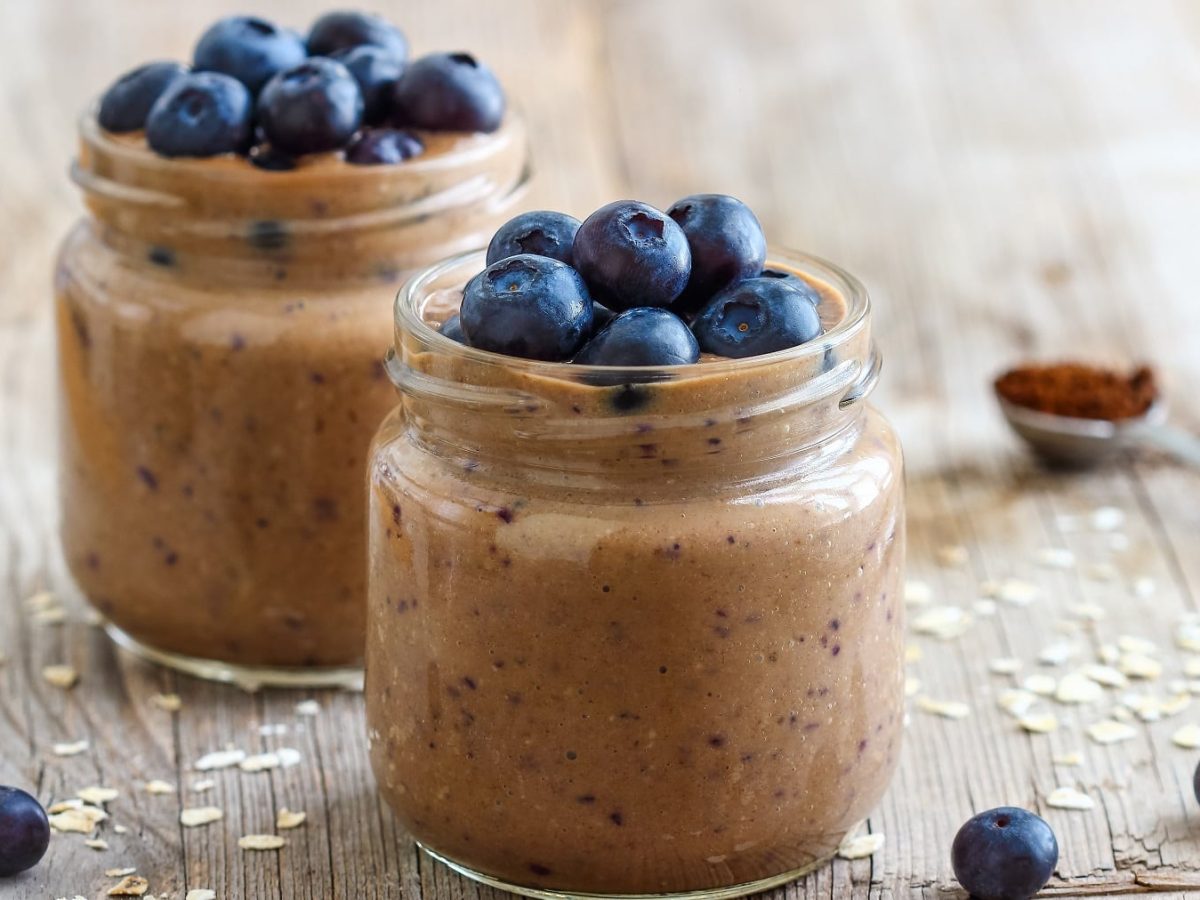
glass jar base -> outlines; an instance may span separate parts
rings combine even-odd
[[[654,893],[592,893],[538,888],[510,883],[498,878],[481,873],[446,857],[417,841],[418,847],[430,857],[463,876],[481,884],[520,895],[545,900],[728,900],[766,891],[801,878],[825,866],[836,853],[831,852],[800,868],[758,880],[730,886],[676,892]]]
[[[363,670],[355,667],[272,667],[246,666],[217,660],[198,658],[156,649],[141,642],[110,622],[104,622],[104,629],[110,638],[120,647],[145,660],[201,679],[235,685],[243,690],[254,691],[264,687],[297,688],[329,688],[361,691],[363,684]]]

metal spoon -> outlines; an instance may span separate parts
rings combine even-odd
[[[1167,410],[1164,401],[1158,400],[1140,417],[1115,421],[1067,417],[1038,411],[1013,404],[997,395],[997,400],[1008,423],[1039,457],[1051,464],[1081,468],[1098,464],[1122,451],[1142,446],[1150,446],[1163,451],[1180,461],[1200,468],[1200,438],[1166,424]]]

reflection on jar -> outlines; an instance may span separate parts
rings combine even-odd
[[[202,659],[241,666],[330,669],[360,665],[365,610],[363,470],[372,434],[395,400],[380,363],[391,331],[390,284],[447,253],[477,246],[516,208],[528,177],[525,126],[515,114],[493,135],[430,135],[425,156],[396,166],[352,167],[333,155],[307,158],[292,172],[264,172],[241,159],[167,160],[150,153],[140,136],[110,136],[89,115],[82,120],[80,156],[73,170],[90,210],[64,242],[56,278],[61,408],[62,533],[70,570],[91,604],[150,656],[191,668]],[[226,678],[223,668],[199,668],[202,673]]]
[[[403,823],[428,850],[473,874],[510,888],[612,895],[764,888],[824,861],[881,797],[897,761],[903,716],[903,497],[900,449],[888,424],[863,399],[878,373],[866,296],[858,282],[831,266],[796,254],[776,253],[771,264],[807,277],[821,292],[828,333],[809,345],[762,357],[656,370],[606,370],[494,356],[449,341],[422,322],[443,318],[453,292],[484,264],[478,254],[454,259],[411,280],[397,305],[396,350],[388,366],[404,397],[377,435],[371,461],[369,606],[366,692],[372,763],[382,792]]]

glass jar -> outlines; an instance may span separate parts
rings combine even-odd
[[[391,332],[390,284],[441,257],[479,244],[514,211],[529,177],[525,126],[515,113],[494,135],[426,135],[427,153],[397,166],[353,166],[333,154],[305,159],[292,171],[262,171],[241,158],[165,159],[149,151],[140,135],[116,136],[102,131],[91,113],[81,121],[79,157],[72,170],[89,210],[63,243],[56,279],[61,417],[61,529],[69,571],[117,640],[151,658],[204,676],[244,683],[339,683],[360,678],[365,612],[365,507],[361,481],[371,437],[395,399],[380,362]]]
[[[532,896],[741,895],[792,879],[827,859],[881,797],[896,764],[903,723],[903,605],[904,509],[900,447],[886,421],[863,401],[878,374],[867,295],[859,282],[833,266],[799,254],[776,252],[770,266],[800,275],[820,290],[826,334],[810,344],[766,356],[652,370],[573,366],[501,357],[454,343],[429,326],[455,305],[460,287],[484,265],[480,253],[454,258],[413,278],[397,300],[395,350],[387,366],[403,397],[376,437],[371,460],[366,698],[372,766],[385,798],[425,850],[472,878]]]

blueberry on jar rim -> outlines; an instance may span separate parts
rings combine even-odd
[[[403,70],[405,64],[384,48],[368,44],[363,44],[334,54],[330,57],[343,64],[355,79],[362,93],[364,105],[363,120],[370,125],[382,124],[389,118],[395,84]]]
[[[814,304],[803,292],[780,280],[760,277],[745,280],[728,287],[714,296],[696,318],[691,326],[703,351],[730,358],[742,358],[761,355],[787,349],[810,341],[822,333],[821,321]]]
[[[686,288],[675,304],[676,309],[686,314],[693,314],[718,291],[741,280],[759,275],[765,263],[767,251],[766,239],[757,217],[745,203],[731,196],[722,194],[696,194],[679,200],[668,209],[667,213],[684,231],[691,251],[692,265],[691,274]]]
[[[668,310],[652,307],[630,309],[616,315],[608,324],[586,343],[573,360],[576,364],[606,366],[643,367],[685,365],[697,362],[700,354],[698,343],[686,323]]]
[[[212,72],[197,72],[175,79],[153,105],[146,121],[146,139],[152,150],[166,157],[208,157],[245,150],[251,137],[252,99],[246,87],[239,81],[229,76]]]
[[[585,219],[576,234],[573,249],[574,263],[596,300],[616,311],[646,306],[667,307],[676,299],[686,286],[691,270],[691,255],[686,236],[680,227],[665,214],[645,203],[623,200],[602,207]]]
[[[532,254],[552,258],[571,265],[574,240],[581,223],[578,219],[563,213],[552,211],[538,210],[520,214],[502,225],[494,234],[488,246],[486,260],[489,265],[505,258],[521,254]]]
[[[819,305],[821,301],[820,295],[812,285],[794,273],[772,268],[764,268],[758,277],[776,279],[803,292],[814,305]]]
[[[256,93],[277,73],[300,64],[308,56],[304,44],[298,34],[259,17],[249,16],[230,16],[217,21],[199,39],[193,54],[193,66],[198,71],[210,71],[223,73],[241,81],[252,93]]]
[[[364,130],[358,133],[347,147],[345,153],[346,162],[355,165],[383,165],[396,164],[420,155],[424,152],[424,145],[418,136],[409,131],[390,128],[375,128]]]
[[[492,71],[468,52],[430,54],[410,63],[395,84],[392,99],[392,119],[395,124],[434,131],[493,132],[498,129],[503,119],[506,103],[504,92]]]
[[[262,90],[257,103],[257,116],[270,145],[284,152],[298,155],[331,151],[345,147],[362,124],[363,100],[357,81],[341,63],[326,58],[312,58],[297,66],[275,75]]]
[[[96,117],[101,127],[113,133],[123,133],[141,130],[145,127],[150,110],[162,94],[177,80],[188,74],[188,68],[176,62],[158,61],[145,64],[125,73],[105,91],[101,98]]]
[[[472,347],[506,355],[546,361],[567,361],[576,353],[591,329],[593,312],[592,301],[583,281],[575,270],[563,263],[546,257],[525,254],[507,258],[493,264],[470,280],[464,289],[460,313],[461,327],[467,343]]]
[[[331,56],[339,52],[362,46],[378,47],[402,64],[408,57],[408,41],[403,32],[395,25],[378,15],[356,11],[332,11],[319,17],[311,27],[307,41],[308,54],[314,56]]]

